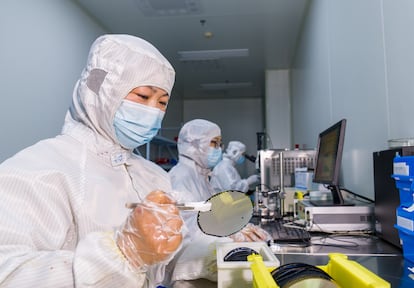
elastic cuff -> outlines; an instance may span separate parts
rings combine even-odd
[[[117,241],[117,232],[115,232],[113,237],[114,245],[116,248],[117,253],[123,261],[127,263],[131,271],[138,274],[145,273],[147,272],[147,270],[144,265],[143,267],[142,265],[138,266],[134,265],[128,258],[125,254],[123,250],[118,246]]]

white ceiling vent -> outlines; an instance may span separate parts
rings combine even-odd
[[[164,16],[187,15],[195,15],[201,13],[201,7],[200,0],[136,0],[139,7],[145,16]]]
[[[213,60],[217,60],[225,58],[245,57],[249,56],[249,49],[224,49],[222,50],[206,50],[184,51],[178,51],[179,59],[181,61],[198,61]]]
[[[200,84],[201,89],[204,90],[219,90],[236,89],[252,87],[252,82],[233,82],[225,81],[227,82],[209,83]]]

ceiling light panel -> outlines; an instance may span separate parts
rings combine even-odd
[[[203,90],[221,90],[232,89],[247,88],[252,86],[252,82],[219,82],[217,83],[205,83],[200,85]]]
[[[200,0],[136,0],[140,9],[145,16],[164,16],[187,15],[197,15],[202,12]]]
[[[220,50],[206,50],[184,51],[178,51],[180,61],[192,61],[213,60],[217,60],[225,58],[241,57],[245,57],[249,56],[249,50],[247,49],[224,49]]]

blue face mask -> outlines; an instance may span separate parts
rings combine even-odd
[[[113,124],[115,129],[115,132],[120,144],[127,149],[133,149],[151,141],[161,127],[161,124],[165,113],[159,109],[127,100],[123,100],[115,115]]]
[[[245,157],[246,156],[242,155],[236,160],[236,164],[240,165],[244,163],[245,161]]]
[[[214,168],[222,159],[222,152],[221,148],[208,147],[210,148],[209,149],[207,161],[208,168]]]

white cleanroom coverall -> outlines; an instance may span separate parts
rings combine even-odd
[[[240,175],[235,166],[237,165],[240,160],[244,160],[244,154],[246,150],[246,146],[242,142],[238,141],[230,141],[225,152],[223,154],[223,158],[214,168],[211,175],[210,182],[215,191],[219,192],[227,190],[235,190],[245,192],[249,191],[249,186],[255,183],[257,183],[259,178],[258,175],[254,174],[243,180]]]
[[[208,178],[211,171],[208,167],[208,163],[207,159],[211,140],[215,137],[221,136],[221,130],[218,125],[209,121],[202,119],[194,119],[184,124],[179,133],[177,144],[179,156],[179,161],[169,172],[174,193],[174,197],[179,202],[190,202],[205,201],[215,194],[209,182]],[[203,278],[215,281],[217,280],[217,273],[215,265],[216,261],[214,251],[210,248],[215,247],[215,243],[223,241],[227,242],[232,240],[226,237],[220,238],[203,234],[198,227],[197,220],[197,213],[192,212],[182,211],[181,213],[184,220],[189,231],[185,236],[183,243],[183,248],[177,255],[173,262],[167,268],[173,281]]]
[[[218,125],[209,121],[202,119],[194,119],[184,124],[179,133],[177,145],[179,156],[179,162],[169,172],[173,189],[174,197],[179,202],[191,202],[204,201],[216,194],[209,181],[209,175],[211,171],[208,165],[208,158],[210,143],[212,139],[221,135],[221,130]],[[217,281],[217,272],[215,248],[217,242],[225,242],[236,241],[240,242],[249,241],[263,241],[270,240],[270,235],[260,227],[248,224],[244,229],[228,237],[218,237],[207,235],[202,233],[198,226],[197,219],[197,213],[186,211],[180,211],[188,229],[183,242],[183,248],[176,256],[172,263],[168,265],[167,269],[171,274],[172,281],[184,280],[202,278]]]
[[[133,270],[115,242],[115,235],[132,211],[125,208],[125,202],[141,202],[148,193],[154,190],[170,191],[171,187],[168,174],[158,166],[120,146],[116,138],[113,125],[114,115],[124,97],[135,87],[149,85],[158,87],[170,94],[174,81],[175,73],[172,67],[156,48],[142,39],[126,35],[103,35],[96,40],[91,48],[86,66],[74,88],[72,104],[66,115],[61,134],[54,138],[43,140],[21,151],[0,165],[0,287],[7,287],[140,287],[155,287],[158,278],[163,277],[163,264],[152,266],[147,273]]]

